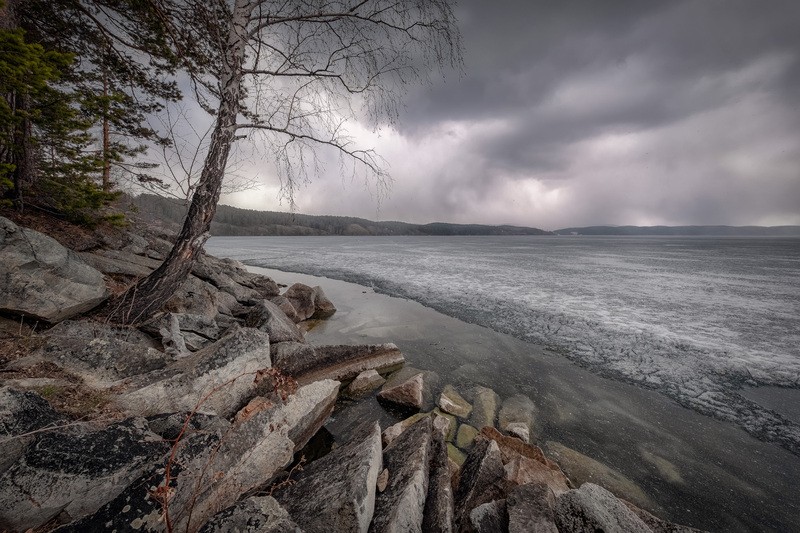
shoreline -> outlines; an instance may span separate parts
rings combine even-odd
[[[416,301],[395,297],[346,281],[247,265],[249,271],[268,275],[280,283],[290,281],[322,286],[338,309],[337,314],[308,331],[309,343],[393,342],[399,346],[409,365],[439,373],[444,383],[452,383],[461,389],[472,383],[493,387],[503,398],[518,393],[527,394],[539,407],[541,441],[558,441],[622,473],[653,498],[651,510],[668,518],[711,530],[781,529],[781,524],[798,523],[800,511],[790,495],[800,491],[800,459],[780,447],[757,440],[739,428],[684,408],[660,393],[599,376],[542,347],[443,314]],[[339,420],[347,418],[347,411],[339,411],[329,429],[334,436],[342,438],[350,428]],[[508,367],[527,367],[530,378],[509,375]],[[378,414],[383,409],[373,400],[358,413]]]

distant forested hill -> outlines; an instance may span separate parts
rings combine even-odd
[[[378,222],[365,219],[352,217],[307,215],[278,212],[251,210],[219,205],[211,227],[211,233],[216,236],[319,235],[547,235],[551,233],[539,229],[505,225],[497,226],[470,224],[433,223],[422,225],[399,222]],[[140,215],[149,216],[174,224],[181,224],[187,207],[179,201],[150,194],[143,194],[130,200],[138,209]]]
[[[587,227],[578,227],[559,229],[553,233],[560,235],[589,235],[668,236],[800,236],[800,226],[774,226],[770,227],[756,226],[591,226]]]

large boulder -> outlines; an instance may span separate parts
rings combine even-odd
[[[130,411],[143,415],[177,411],[196,411],[213,413],[223,416],[230,416],[252,397],[256,386],[254,382],[257,371],[271,367],[269,339],[264,332],[248,328],[240,328],[215,343],[158,371],[133,379],[125,385],[125,391],[117,397],[116,402]]]
[[[368,370],[375,370],[379,372],[386,372],[402,365],[405,359],[396,345],[388,343],[375,345],[331,345],[315,346],[310,350],[301,346],[295,346],[290,353],[288,345],[284,352],[275,357],[275,366],[284,372],[294,377],[301,383],[308,383],[320,379],[335,379],[341,381],[352,380],[362,372]]]
[[[146,332],[162,340],[162,345],[167,349],[171,348],[176,354],[185,355],[185,351],[196,351],[207,345],[216,341],[220,338],[221,329],[215,320],[206,316],[186,313],[161,313],[140,327]]]
[[[48,402],[36,393],[18,390],[8,387],[0,387],[0,438],[2,442],[3,452],[0,456],[0,473],[2,473],[22,455],[29,444],[36,439],[31,432],[53,425],[61,421],[62,417],[54,411]]]
[[[506,499],[499,499],[479,505],[472,510],[469,517],[472,530],[476,533],[502,533],[507,532],[509,528],[509,524]]]
[[[245,326],[259,329],[267,333],[272,343],[289,342],[303,342],[304,338],[302,333],[296,326],[277,305],[268,300],[262,300],[252,307],[245,319]]]
[[[573,489],[557,497],[555,505],[555,522],[560,533],[581,533],[587,531],[603,531],[609,533],[652,533],[651,529],[635,514],[609,491],[597,485],[590,483],[585,483],[578,489]]]
[[[184,313],[196,315],[201,315],[212,320],[220,311],[220,297],[222,293],[209,283],[190,274],[163,307],[163,310],[178,313]]]
[[[156,348],[157,343],[147,335],[133,328],[116,327],[93,321],[71,321],[67,320],[55,326],[43,334],[44,344],[35,354],[54,363],[68,371],[81,377],[91,386],[104,387],[123,379],[151,372],[165,367],[172,359]]]
[[[334,408],[340,382],[325,380],[301,387],[283,403],[275,404],[262,398],[254,400],[236,416],[232,424],[216,417],[205,417],[200,430],[185,430],[176,443],[174,457],[169,461],[170,471],[169,489],[165,488],[165,464],[161,464],[146,473],[129,486],[127,490],[106,504],[95,513],[60,530],[74,532],[115,530],[120,531],[161,532],[165,530],[162,505],[157,495],[168,495],[168,505],[174,531],[193,531],[209,521],[219,510],[231,507],[245,494],[270,482],[279,471],[289,465],[293,457],[321,427]]]
[[[413,425],[384,450],[384,466],[388,469],[389,477],[386,489],[377,496],[374,517],[370,531],[374,533],[390,532],[395,533],[422,532],[425,504],[428,492],[430,446],[433,433],[431,417],[423,417],[420,421]]]
[[[163,439],[149,431],[144,419],[130,419],[93,432],[84,426],[74,426],[64,429],[41,433],[18,460],[13,463],[0,477],[0,529],[18,531],[39,527],[57,516],[78,519],[96,511],[109,500],[121,493],[128,485],[168,452],[169,446]]]
[[[375,422],[365,436],[358,435],[348,443],[335,449],[329,454],[305,467],[292,483],[280,488],[272,494],[289,513],[294,521],[307,533],[348,532],[367,533],[374,513],[377,478],[382,469],[382,451],[379,425]]]
[[[509,520],[509,533],[527,533],[531,532],[542,533],[559,533],[555,523],[554,507],[555,503],[555,496],[548,486],[544,484],[535,483],[518,486],[509,493],[506,500]]]
[[[0,217],[0,312],[29,316],[53,323],[63,320],[94,308],[108,296],[103,275],[80,259],[77,254],[65,248],[52,238],[35,231],[20,227],[4,217]]]
[[[294,320],[298,322],[312,318],[317,319],[322,319],[327,318],[334,314],[336,310],[334,305],[327,297],[320,286],[312,287],[299,283],[295,283],[286,290],[283,295],[291,305],[295,312]]]

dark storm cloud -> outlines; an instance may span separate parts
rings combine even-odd
[[[410,90],[406,110],[395,133],[374,143],[391,165],[395,180],[392,196],[384,203],[382,217],[418,221],[443,220],[530,224],[548,228],[591,223],[650,223],[695,224],[800,223],[800,0],[666,0],[500,1],[468,0],[457,8],[465,46],[465,72]],[[298,202],[301,210],[375,216],[368,200],[359,190],[335,194],[338,178],[320,178]]]

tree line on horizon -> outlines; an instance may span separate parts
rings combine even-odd
[[[413,236],[436,235],[546,235],[551,233],[535,228],[507,225],[493,225],[442,223],[416,224],[397,221],[373,221],[357,217],[326,215],[311,215],[287,212],[263,211],[239,208],[220,204],[211,225],[211,234],[217,236],[297,236],[320,235],[398,235]],[[186,205],[180,201],[152,194],[142,194],[129,200],[140,213],[177,225],[182,221],[186,211]]]

